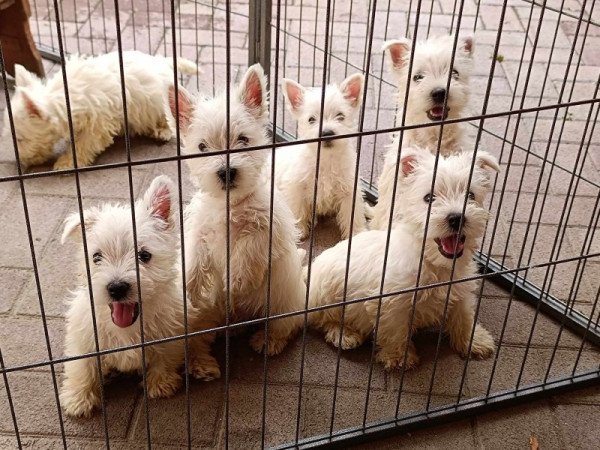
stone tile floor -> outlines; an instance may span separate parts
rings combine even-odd
[[[510,268],[599,253],[598,239],[587,238],[598,222],[597,198],[600,192],[600,135],[596,127],[598,105],[583,104],[572,108],[489,118],[483,123],[480,147],[498,155],[503,167],[490,203],[493,214],[483,248]],[[0,226],[4,230],[0,256],[0,347],[6,368],[62,356],[66,292],[78,282],[72,247],[59,245],[61,221],[77,207],[75,178],[40,176],[23,181],[38,270],[45,326],[35,279],[19,181],[0,180]],[[548,0],[546,10],[525,1],[508,0],[502,35],[487,108],[488,113],[598,98],[596,87],[600,73],[600,13],[588,1],[566,0],[561,16],[554,10],[563,2]],[[542,448],[596,448],[600,436],[596,424],[600,408],[600,390],[595,387],[493,412],[462,421],[363,445],[367,448],[527,448],[530,434],[537,434]],[[506,315],[507,325],[497,359],[468,362],[462,399],[514,388],[522,370],[521,386],[571,374],[582,340],[564,329],[553,356],[560,325],[519,301],[510,302],[510,294],[487,282],[482,291],[480,321],[499,339]],[[330,430],[337,353],[311,332],[307,334],[301,404],[298,408],[302,340],[298,337],[282,355],[268,360],[265,446],[276,445],[320,434]],[[367,422],[393,417],[401,388],[400,413],[406,415],[455,402],[465,364],[443,341],[432,382],[437,333],[420,333],[416,339],[422,365],[405,375],[373,368]],[[179,448],[187,445],[186,395],[182,392],[170,400],[150,401],[147,409],[135,379],[122,376],[106,387],[108,434],[112,448],[144,448],[149,436],[155,448]],[[48,365],[8,374],[0,392],[0,449],[17,446],[5,381],[9,387],[23,447],[56,448],[63,446],[52,375]],[[188,89],[209,92],[223,87],[226,69],[224,0],[175,3],[177,53],[200,62],[204,73],[182,80]],[[326,1],[288,1],[281,5],[279,69],[271,68],[271,77],[293,77],[308,85],[322,81]],[[233,449],[261,447],[263,383],[263,359],[250,351],[243,336],[232,339],[230,362],[228,443]],[[377,2],[365,130],[382,129],[393,126],[393,89],[378,49],[384,39],[403,36],[407,25],[415,35],[416,13],[408,10],[408,2]],[[67,52],[98,53],[117,49],[114,1],[76,0],[59,2]],[[369,14],[361,2],[336,0],[327,72],[333,81],[363,67]],[[170,1],[120,2],[120,29],[124,48],[171,55]],[[482,113],[503,2],[499,0],[465,1],[460,29],[476,29],[477,50],[470,109],[473,116]],[[191,445],[195,448],[225,447],[225,382],[190,383]],[[362,424],[371,347],[367,346],[342,354],[333,426],[334,431]],[[583,267],[574,261],[558,264],[546,289],[560,300],[575,299],[575,308],[589,316],[600,285],[600,257],[592,256]],[[127,168],[82,173],[80,177],[84,207],[106,201],[128,200]],[[245,69],[248,49],[248,1],[232,1],[230,44],[233,78]],[[67,446],[71,448],[100,448],[106,440],[100,413],[90,421],[62,418]],[[424,0],[420,11],[418,35],[445,33],[459,21],[452,17],[454,0]],[[53,2],[34,0],[31,23],[35,41],[50,49],[57,47]],[[361,176],[376,179],[388,135],[361,139]],[[149,163],[133,168],[134,193],[140,193],[158,173],[177,177],[177,163]],[[132,149],[134,160],[177,154],[174,142],[162,146],[145,139],[134,139]],[[16,175],[12,139],[3,138],[0,148],[0,178]],[[600,352],[586,343],[575,371],[599,370]],[[327,222],[317,230],[316,254],[339,238]],[[276,124],[293,133],[294,127],[278,94],[271,93],[279,111]],[[121,138],[96,164],[124,161],[124,146]],[[531,268],[527,278],[540,286],[547,279],[547,268]],[[188,200],[194,190],[183,165],[183,197]],[[466,126],[473,143],[480,121],[474,120]],[[45,60],[48,75],[58,72],[60,66]],[[224,344],[220,340],[215,351],[224,365]],[[590,23],[574,20],[583,10]],[[63,368],[56,364],[55,375],[59,384]],[[530,348],[525,348],[535,319]]]

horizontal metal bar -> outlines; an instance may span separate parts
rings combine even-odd
[[[600,384],[600,370],[594,370],[586,373],[556,380],[540,385],[533,385],[514,391],[506,391],[487,397],[479,397],[466,400],[454,405],[432,409],[426,412],[404,416],[374,423],[365,427],[355,427],[341,430],[330,435],[323,435],[301,440],[297,443],[293,443],[272,447],[276,450],[326,448],[338,449],[399,434],[430,427],[470,417],[491,411],[495,411],[499,408],[518,404],[537,399],[543,398],[572,390]]]

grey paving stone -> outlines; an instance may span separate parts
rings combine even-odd
[[[2,354],[5,366],[10,367],[40,362],[49,360],[48,350],[45,337],[42,317],[31,318],[21,317],[1,317],[0,342],[2,342]],[[63,357],[64,335],[64,321],[47,319],[46,324],[50,342],[50,348],[53,358]],[[50,370],[50,366],[44,366],[35,370]],[[56,371],[62,371],[62,365],[56,365]],[[24,336],[28,337],[22,340]]]
[[[20,268],[32,268],[31,251],[28,239],[24,210],[21,196],[14,195],[5,203],[0,215],[0,224],[6,236],[11,236],[11,239],[4,241],[3,250],[0,254],[0,266]],[[43,250],[49,239],[53,237],[57,226],[61,220],[65,206],[65,200],[58,198],[49,203],[47,198],[28,195],[26,190],[29,217],[36,255],[42,254]]]
[[[8,374],[8,380],[11,394],[13,401],[20,432],[26,434],[53,436],[61,436],[58,412],[50,373],[41,373],[21,372]],[[132,416],[136,396],[138,392],[131,380],[125,379],[108,386],[105,390],[108,420],[109,438],[122,438],[126,436],[127,428]],[[104,430],[101,411],[97,411],[91,419],[73,419],[63,416],[64,429],[67,436],[76,436],[104,439]],[[13,433],[13,426],[10,414],[3,414],[0,418],[0,430],[4,433]],[[0,402],[3,406],[3,410],[9,411],[4,385],[0,395]],[[60,376],[57,381],[60,387]]]
[[[498,448],[498,444],[502,442],[502,447],[508,449],[521,449],[529,446],[529,440],[532,434],[536,434],[541,448],[565,448],[557,418],[555,414],[547,403],[541,402],[537,404],[514,407],[505,410],[482,415],[477,418],[475,432],[481,448]]]
[[[0,284],[3,289],[3,294],[0,298],[0,313],[6,313],[11,309],[23,286],[28,277],[28,271],[16,269],[0,268]]]
[[[222,381],[204,382],[190,380],[189,392],[190,398],[191,442],[192,446],[215,446],[218,430],[223,420],[224,392]],[[185,389],[183,387],[175,396],[167,399],[148,400],[150,427],[150,438],[154,445],[172,444],[177,445],[187,445],[188,441],[187,425],[188,421]],[[145,442],[147,433],[145,407],[142,398],[137,405],[138,411],[136,421],[132,424],[134,441]]]
[[[556,413],[559,425],[564,437],[564,441],[570,446],[574,448],[589,449],[595,448],[598,441],[598,430],[595,425],[600,409],[597,405],[573,405],[567,406],[559,405],[556,409]],[[577,420],[572,419],[577,416]]]

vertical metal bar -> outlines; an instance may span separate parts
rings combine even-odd
[[[296,427],[296,434],[295,439],[297,443],[299,439],[302,398],[304,383],[304,368],[306,348],[306,340],[308,321],[308,304],[309,300],[312,268],[312,263],[314,251],[316,212],[321,150],[322,146],[322,141],[320,138],[317,142],[315,170],[315,177],[313,187],[312,209],[310,231],[310,241],[308,253],[307,278],[306,281],[307,286],[304,308],[304,318],[302,336],[300,374],[298,400]],[[325,100],[325,90],[327,73],[328,49],[329,34],[326,32],[324,38],[325,41],[324,46],[322,84],[318,132],[318,136],[322,135],[324,117],[323,116]],[[325,23],[329,23],[331,10],[331,5],[329,1],[326,8]]]
[[[226,324],[225,335],[225,425],[225,449],[229,450],[229,431],[230,409],[229,387],[230,383],[230,334],[231,290],[231,228],[230,219],[231,215],[230,194],[230,186],[227,182],[226,187],[226,284],[225,326]],[[226,28],[226,119],[226,132],[227,144],[226,167],[228,173],[230,169],[230,156],[229,149],[230,145],[231,117],[231,33],[230,0],[225,0]]]
[[[184,325],[184,373],[186,405],[186,421],[187,443],[188,449],[192,449],[192,438],[191,407],[189,375],[189,351],[188,347],[189,341],[188,333],[189,333],[188,315],[187,290],[185,256],[185,236],[184,229],[183,198],[182,172],[181,151],[181,131],[179,123],[179,92],[176,43],[175,22],[175,0],[170,0],[171,12],[171,24],[173,60],[173,78],[175,97],[175,123],[176,131],[175,135],[176,139],[177,165],[177,177],[179,209],[180,235],[182,290],[183,311]]]
[[[271,56],[271,30],[272,0],[256,0],[249,3],[249,28],[248,37],[249,35],[248,65],[250,66],[256,63],[260,63],[265,70],[265,74],[267,77],[267,81],[269,81],[271,64],[270,60]]]
[[[383,81],[383,71],[385,62],[383,57],[379,68],[380,79],[379,77],[378,98],[376,108],[377,113],[375,121],[374,129],[378,129],[381,111],[380,107],[381,105]],[[373,151],[371,161],[370,174],[368,183],[369,187],[373,187],[373,177],[375,170],[375,163],[377,152],[376,150],[378,147],[377,143],[379,138],[379,134],[375,134],[374,137]],[[384,43],[388,38],[388,32],[390,13],[391,0],[388,0],[386,11],[386,16],[384,36]]]
[[[22,450],[22,445],[19,428],[11,392],[8,380],[7,372],[3,372],[3,381],[6,392],[8,402],[12,421],[18,448]],[[4,370],[5,366],[3,356],[0,348],[0,369]],[[6,82],[3,69],[3,80],[5,84]],[[0,52],[1,50],[1,44],[0,46]],[[6,86],[6,84],[3,85]]]
[[[134,249],[138,248],[135,206],[135,199],[131,161],[131,148],[128,118],[127,99],[123,55],[123,49],[120,25],[120,16],[118,0],[114,0],[116,28],[117,32],[117,43],[121,89],[121,93],[123,108],[123,122],[126,154],[127,158],[128,179],[130,202],[132,225],[132,230]],[[141,351],[144,400],[147,445],[149,449],[152,447],[150,421],[148,397],[146,357],[145,350],[145,338],[143,320],[143,299],[141,289],[139,262],[138,258],[135,258],[136,279],[138,295],[140,300],[139,305]],[[135,37],[134,39],[134,48],[135,46]]]
[[[273,131],[272,136],[271,161],[270,186],[269,215],[268,254],[267,279],[267,286],[264,331],[265,335],[265,344],[263,358],[263,381],[262,404],[261,443],[261,448],[265,449],[266,423],[267,401],[267,393],[268,379],[267,375],[268,363],[268,343],[269,321],[271,301],[272,263],[273,226],[274,210],[276,155],[276,149],[275,145],[277,137],[277,133]],[[274,75],[274,81],[271,87],[274,99],[273,104],[273,124],[277,124],[278,103],[277,103],[279,83],[279,56],[281,24],[281,0],[277,0],[276,21]],[[271,16],[266,16],[264,20],[270,24],[271,20]],[[265,72],[270,72],[270,67],[265,67]]]

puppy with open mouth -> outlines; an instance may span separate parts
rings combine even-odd
[[[454,349],[463,356],[487,357],[494,352],[494,338],[474,319],[475,281],[459,281],[477,274],[477,269],[472,257],[485,230],[489,214],[483,203],[491,184],[488,169],[499,171],[497,160],[486,152],[477,152],[474,172],[469,185],[472,155],[466,153],[439,159],[433,191],[435,156],[421,149],[407,148],[401,161],[399,190],[406,200],[403,218],[391,232],[383,295],[377,320],[379,299],[347,304],[343,330],[341,326],[341,306],[310,313],[311,323],[324,332],[326,341],[344,349],[356,348],[372,334],[378,319],[379,327],[376,336],[377,358],[388,370],[397,367],[411,368],[419,362],[409,331],[443,324]],[[347,284],[347,300],[379,296],[388,231],[372,230],[353,237]],[[348,243],[344,241],[316,257],[312,267],[309,307],[316,307],[343,301]],[[459,282],[453,284],[427,288],[431,284],[443,283],[451,280]],[[410,291],[417,286],[417,279],[420,290]]]
[[[84,211],[84,225],[88,250],[93,302],[91,302],[87,283],[73,292],[67,314],[65,353],[68,357],[96,352],[92,314],[96,320],[99,349],[106,350],[141,343],[141,330],[139,321],[142,311],[145,342],[184,334],[185,330],[181,281],[178,231],[176,226],[174,186],[169,177],[161,176],[155,179],[143,197],[135,203],[137,249],[134,245],[131,209],[124,205],[107,204]],[[180,339],[145,347],[145,368],[140,348],[118,351],[101,355],[101,370],[107,374],[112,370],[140,373],[146,369],[147,392],[150,398],[171,396],[180,387],[182,380],[179,370],[184,362],[184,340]],[[96,356],[65,362],[65,375],[60,394],[61,403],[67,415],[89,417],[95,408],[100,406],[100,379]],[[220,377],[218,362],[210,355],[206,335],[189,338],[190,360],[188,369],[193,377],[208,380]],[[201,311],[188,305],[187,312],[188,332],[197,331],[216,325],[208,311]],[[71,238],[80,241],[81,224],[79,213],[75,213],[66,218],[62,241]]]
[[[414,44],[409,39],[387,41],[383,48],[390,62],[391,72],[398,86],[397,97],[398,110],[396,117],[396,126],[400,126],[404,116],[404,125],[426,124],[427,126],[405,130],[403,134],[402,147],[418,147],[433,153],[439,152],[444,156],[459,153],[463,148],[463,131],[461,123],[440,123],[448,119],[462,118],[468,102],[470,91],[469,79],[473,64],[474,42],[472,36],[459,37],[453,61],[452,59],[455,36],[442,36],[433,38]],[[372,229],[384,229],[388,226],[394,182],[394,177],[400,142],[400,133],[396,133],[393,140],[386,153],[384,163],[378,182],[379,203],[373,208],[373,218],[370,224]],[[394,208],[394,224],[403,212],[402,200],[398,196]],[[411,65],[411,52],[414,57]]]

